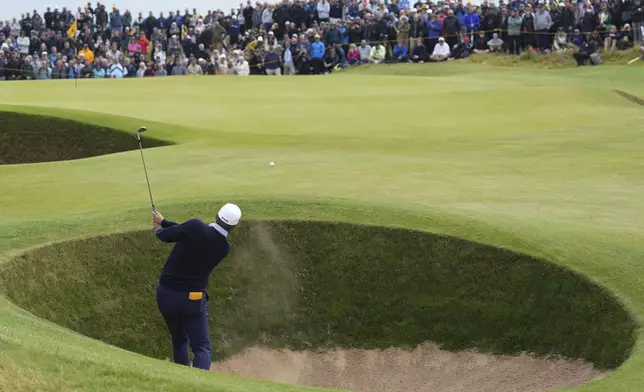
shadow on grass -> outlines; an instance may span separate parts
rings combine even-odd
[[[0,111],[0,165],[46,162],[78,159],[138,149],[138,144],[135,137],[131,134],[113,129],[61,118],[24,114],[4,111]],[[144,148],[158,147],[173,144],[162,140],[146,137],[143,142]]]
[[[411,347],[428,340],[439,343],[443,349],[454,350],[473,348],[497,354],[529,353],[583,359],[602,369],[616,368],[628,358],[635,340],[636,321],[610,293],[567,269],[524,255],[455,238],[399,229],[316,222],[277,221],[273,222],[247,221],[232,234],[232,255],[214,271],[209,288],[209,310],[214,359],[222,359],[252,345],[298,349]],[[143,354],[165,359],[171,351],[169,337],[155,304],[155,285],[170,247],[157,241],[149,231],[71,241],[34,250],[13,259],[0,274],[0,285],[14,302],[37,315],[89,336]]]

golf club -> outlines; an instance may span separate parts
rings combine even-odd
[[[138,142],[140,152],[146,179],[147,184],[149,193],[150,200],[153,212],[156,212],[156,208],[154,203],[149,179],[148,175],[145,161],[143,153],[143,149],[141,141],[141,133],[142,133],[148,130],[145,126],[140,126],[138,130],[136,135]]]
[[[614,89],[613,92],[634,103],[638,105],[644,106],[644,99],[638,97],[634,95],[624,91],[616,89]]]

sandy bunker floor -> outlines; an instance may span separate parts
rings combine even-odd
[[[527,355],[515,356],[494,356],[467,351],[459,352],[440,351],[433,343],[425,343],[412,351],[395,348],[384,350],[349,350],[335,349],[324,353],[269,349],[257,347],[250,348],[226,361],[213,363],[212,370],[255,378],[300,385],[363,391],[431,391],[435,392],[448,391],[544,391],[556,388],[578,386],[589,380],[598,379],[606,375],[586,363],[542,358],[533,358]]]

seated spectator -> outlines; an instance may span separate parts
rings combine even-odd
[[[85,61],[91,64],[92,63],[94,62],[94,54],[87,44],[83,44],[83,48],[79,53],[79,57],[84,57]]]
[[[455,59],[462,59],[468,57],[471,53],[473,49],[473,45],[472,44],[469,36],[465,36],[463,42],[458,43],[455,45],[451,54],[451,57]]]
[[[591,55],[596,54],[597,50],[596,40],[589,39],[589,40],[583,42],[578,52],[573,53],[573,56],[578,66],[582,66],[586,64],[586,62],[591,59]]]
[[[559,53],[564,52],[568,49],[567,36],[562,27],[559,27],[557,32],[554,38],[553,45],[553,49],[557,52]]]
[[[136,38],[132,37],[130,38],[127,46],[128,54],[131,57],[137,55],[141,53],[141,47],[135,39]]]
[[[77,72],[77,74],[79,74],[81,78],[92,78],[94,74],[93,69],[89,61],[82,61],[80,68]]]
[[[373,64],[377,64],[384,63],[386,59],[386,49],[382,42],[376,42],[372,48],[369,57],[369,62]]]
[[[435,46],[431,56],[429,57],[433,61],[443,61],[447,60],[450,55],[450,50],[449,46],[445,42],[444,37],[440,37],[438,42]]]
[[[212,58],[209,57],[206,61],[206,66],[204,70],[204,74],[207,75],[216,75],[217,73],[217,68],[216,63],[213,62]]]
[[[359,47],[358,48],[359,58],[359,62],[363,64],[369,63],[369,59],[371,54],[371,46],[367,44],[366,40],[362,40]]]
[[[407,62],[408,60],[408,50],[407,46],[402,39],[399,39],[397,44],[398,45],[394,46],[393,52],[393,56],[397,62]]]
[[[253,52],[248,63],[250,70],[250,75],[260,75],[265,74],[263,60],[260,49],[253,50]]]
[[[140,62],[139,65],[139,67],[136,72],[136,77],[139,78],[143,78],[144,75],[146,70],[146,65],[144,62]]]
[[[349,49],[349,50],[346,57],[347,59],[347,63],[350,65],[355,65],[359,63],[360,61],[360,55],[358,50],[355,44],[350,44]]]
[[[237,61],[235,65],[234,66],[235,74],[241,76],[248,76],[250,72],[249,71],[249,64],[245,58],[243,54],[243,52],[239,51],[237,57]]]
[[[485,32],[481,31],[478,36],[475,40],[474,46],[473,53],[480,54],[491,52],[485,35]]]
[[[330,47],[325,55],[324,60],[324,70],[325,74],[330,73],[341,68],[342,64],[342,60],[337,51],[335,47]]]
[[[106,77],[111,78],[115,78],[119,79],[124,77],[125,76],[127,71],[126,70],[120,62],[116,61],[115,60],[108,68]]]
[[[51,75],[51,79],[65,79],[67,76],[67,69],[63,64],[62,60],[57,60],[54,67],[53,67]]]
[[[172,68],[172,76],[176,76],[187,75],[188,71],[183,61],[179,58],[177,58],[173,67]]]
[[[504,43],[502,39],[499,38],[498,33],[493,33],[492,38],[488,43],[489,48],[490,52],[501,52]]]
[[[573,34],[570,44],[569,42],[569,47],[572,49],[580,49],[583,45],[585,43],[586,39],[585,35],[581,34],[580,29],[576,28],[576,30],[575,28]]]
[[[152,77],[156,76],[156,72],[154,68],[153,69],[153,65],[151,62],[147,62],[149,63],[146,63],[146,69],[144,73],[144,77]]]
[[[626,50],[632,48],[634,40],[634,35],[632,30],[630,24],[626,23],[623,27],[617,43],[617,50]]]
[[[106,74],[106,70],[107,69],[103,68],[103,61],[96,61],[93,73],[94,73],[93,77],[96,79],[100,79],[105,78]]]
[[[202,75],[203,71],[202,67],[198,64],[196,59],[193,54],[190,57],[189,65],[187,68],[187,74],[190,75]]]
[[[216,73],[222,75],[228,74],[228,62],[225,54],[220,54],[216,66]]]
[[[168,74],[164,67],[164,65],[160,63],[159,63],[155,65],[157,69],[155,75],[156,76],[167,76]]]
[[[420,38],[416,40],[416,45],[412,52],[411,57],[411,61],[417,63],[423,63],[429,59],[427,51],[424,45],[423,46],[422,38],[421,40]]]
[[[47,80],[51,78],[52,69],[49,66],[49,62],[46,60],[38,60],[35,64],[37,68],[35,74],[36,79],[41,80]]]
[[[264,56],[264,66],[267,75],[274,75],[281,76],[281,60],[276,47],[271,46],[267,47],[267,51]]]
[[[604,41],[604,51],[607,52],[611,52],[615,51],[617,47],[617,43],[619,39],[619,34],[615,25],[611,25],[609,31],[606,35],[606,37]]]
[[[297,75],[309,75],[313,73],[313,67],[311,63],[310,58],[307,51],[303,49],[298,54],[296,58],[296,62],[295,62],[297,69]]]

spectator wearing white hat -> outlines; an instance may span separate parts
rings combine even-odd
[[[438,43],[436,44],[430,57],[431,61],[443,61],[447,60],[450,55],[451,51],[444,38],[440,36]]]

